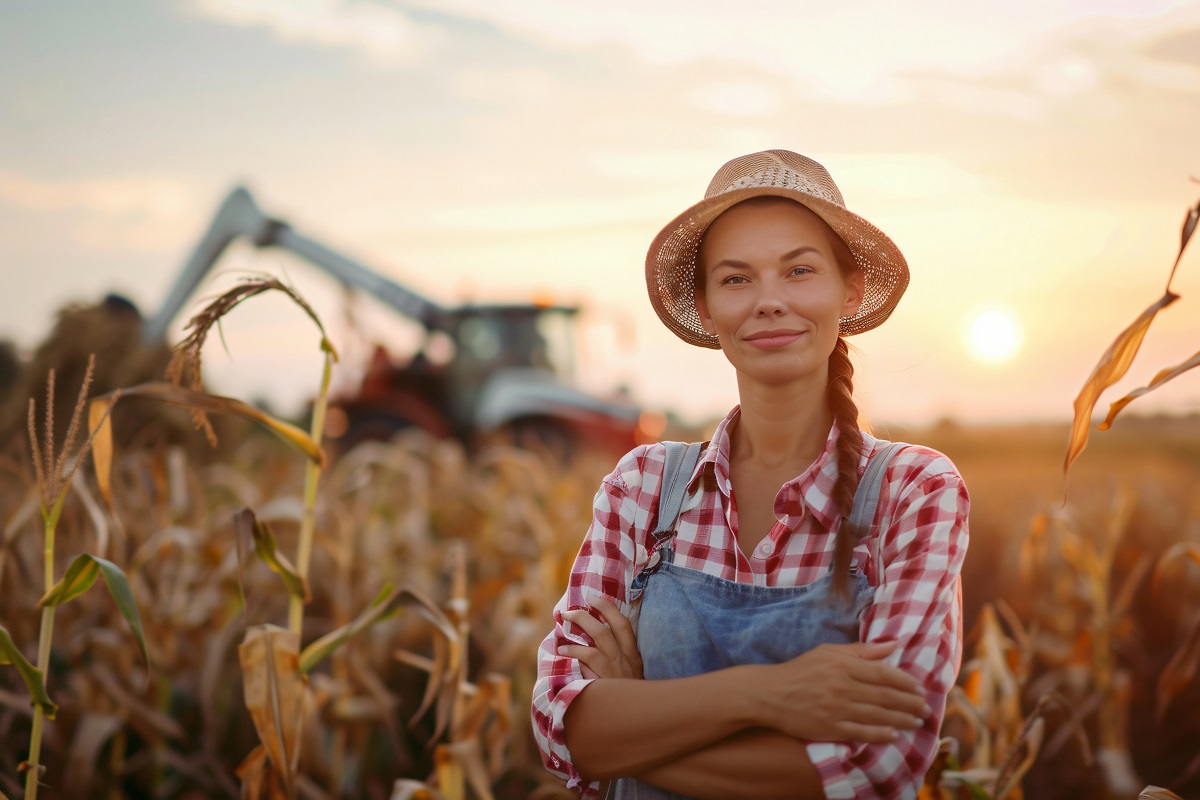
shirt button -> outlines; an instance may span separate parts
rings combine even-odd
[[[771,555],[774,549],[774,544],[770,541],[764,541],[758,548],[760,555],[767,556]]]

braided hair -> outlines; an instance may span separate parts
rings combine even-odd
[[[849,589],[848,576],[853,549],[864,532],[852,529],[849,523],[854,498],[860,479],[858,470],[864,438],[858,424],[858,410],[852,396],[853,384],[853,366],[849,357],[849,348],[844,338],[839,337],[829,360],[826,400],[838,431],[835,455],[838,471],[832,494],[842,521],[836,532],[833,569],[833,587],[838,596],[847,596]]]

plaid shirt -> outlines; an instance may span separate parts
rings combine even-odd
[[[808,742],[807,751],[822,779],[827,799],[914,797],[936,752],[940,722],[961,661],[960,570],[967,545],[968,494],[950,459],[926,447],[902,447],[887,468],[874,524],[887,532],[864,537],[854,555],[876,593],[861,618],[860,640],[896,640],[900,645],[887,660],[920,680],[933,713],[923,726],[886,744]],[[777,523],[749,555],[742,552],[736,540],[737,517],[731,493],[729,427],[741,413],[737,407],[722,421],[692,478],[692,487],[704,486],[685,502],[677,527],[675,564],[739,582],[770,586],[801,586],[819,579],[830,567],[840,515],[830,495],[837,475],[834,425],[821,456],[803,473],[780,487],[774,506]],[[599,783],[581,780],[565,744],[563,721],[568,706],[588,684],[577,660],[557,655],[557,646],[569,643],[592,644],[584,635],[565,632],[560,612],[574,606],[589,606],[589,598],[602,593],[628,613],[628,586],[647,561],[666,449],[660,444],[635,448],[603,481],[594,501],[593,519],[571,573],[568,589],[554,610],[555,626],[540,646],[538,676],[533,699],[533,728],[547,768],[587,797],[596,796]],[[859,474],[881,443],[865,433]]]

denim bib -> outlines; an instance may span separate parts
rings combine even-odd
[[[822,644],[844,644],[859,641],[859,617],[875,593],[859,566],[852,566],[849,597],[842,598],[833,591],[832,568],[816,581],[803,586],[777,587],[740,583],[674,564],[674,527],[682,501],[673,476],[664,475],[664,489],[660,492],[659,519],[655,551],[631,586],[631,602],[640,594],[637,641],[646,680],[687,677],[741,664],[779,663],[796,657]],[[851,523],[864,532],[872,522],[885,467],[900,443],[890,445],[872,458],[855,496]],[[620,778],[610,784],[608,800],[689,800],[631,778]],[[691,474],[696,460],[688,453],[692,469],[681,468],[686,480]]]

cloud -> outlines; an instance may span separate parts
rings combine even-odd
[[[181,180],[160,176],[149,176],[49,181],[0,170],[0,205],[59,219],[65,232],[86,246],[109,249],[157,250],[178,245],[179,240],[194,228],[204,211],[194,200],[196,192]]]
[[[194,0],[194,9],[198,14],[236,26],[264,28],[284,42],[358,50],[374,63],[382,65],[395,65],[419,60],[429,53],[436,29],[418,24],[401,10],[393,6],[367,0]]]
[[[615,44],[632,50],[648,61],[668,64],[712,60],[749,65],[801,83],[816,97],[871,104],[897,102],[907,98],[907,75],[934,72],[979,76],[993,74],[1023,57],[1032,44],[1057,36],[1062,30],[1099,18],[1141,31],[1162,30],[1194,12],[1178,0],[1109,0],[1103,3],[1016,0],[991,13],[957,0],[925,0],[899,4],[889,0],[861,0],[849,6],[804,0],[745,0],[737,4],[699,4],[685,0],[611,0],[602,4],[561,3],[556,0],[412,0],[425,8],[487,23],[509,34],[564,48]],[[745,113],[772,107],[771,97],[726,89],[701,91],[699,102]],[[1086,75],[1066,76],[1081,81]]]

